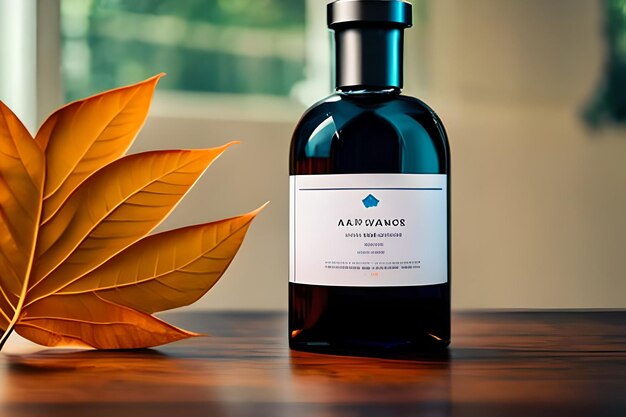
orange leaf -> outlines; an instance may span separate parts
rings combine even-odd
[[[155,151],[127,156],[105,167],[85,181],[67,201],[55,217],[41,227],[32,282],[28,292],[28,303],[50,294],[100,265],[119,252],[147,234],[163,220],[196,181],[204,170],[232,144],[228,144],[221,147],[204,150],[174,151]]]
[[[123,155],[130,146],[144,122],[148,112],[150,101],[155,87],[163,73],[140,83],[101,93],[91,97],[71,103],[55,111],[44,123],[39,130],[35,139],[40,148],[45,152],[47,161],[42,222],[47,222],[80,183],[92,173]]]
[[[27,339],[46,346],[60,346],[64,345],[110,349],[146,348],[191,337],[198,336],[198,334],[179,329],[147,314],[104,300],[92,293],[71,296],[52,296],[39,301],[24,309],[21,317],[15,327],[18,333]]]
[[[41,204],[44,175],[44,156],[24,126],[5,104],[0,101],[0,328],[7,330],[20,308],[28,281],[37,233]]]
[[[116,303],[149,313],[167,310],[193,303],[208,291],[220,278],[236,254],[254,217],[266,206],[244,215],[211,223],[183,228],[154,235],[143,239],[113,258],[97,269],[56,292],[61,295],[67,295],[94,292],[101,297]]]
[[[160,75],[141,83],[106,92],[68,105],[58,110],[47,119],[34,139],[10,110],[0,101],[0,327],[4,332],[0,341],[0,350],[13,329],[30,340],[48,346],[68,345],[104,349],[122,349],[150,347],[198,335],[167,324],[149,313],[191,304],[209,290],[222,275],[238,251],[251,222],[262,208],[241,216],[146,237],[173,209],[211,163],[233,143],[212,149],[156,151],[122,157],[145,119],[151,96]]]

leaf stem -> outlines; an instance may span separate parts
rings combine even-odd
[[[2,350],[6,342],[13,331],[14,329],[14,324],[11,324],[10,326],[5,332],[0,340],[0,351]]]

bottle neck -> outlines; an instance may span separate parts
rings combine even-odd
[[[337,27],[334,32],[335,48],[335,89],[341,92],[353,92],[366,91],[370,93],[378,91],[399,90],[403,87],[403,29],[398,27],[352,27]]]

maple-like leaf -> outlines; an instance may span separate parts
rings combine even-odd
[[[47,346],[67,345],[103,349],[124,349],[149,347],[199,335],[171,325],[155,317],[152,313],[191,304],[207,292],[220,278],[236,254],[253,219],[263,207],[240,216],[151,235],[151,231],[164,220],[212,162],[235,142],[209,149],[152,151],[124,156],[145,120],[154,88],[162,74],[140,83],[106,92],[68,104],[55,112],[46,120],[33,138],[10,109],[0,102],[0,328],[3,332],[0,349],[13,329],[29,340]]]

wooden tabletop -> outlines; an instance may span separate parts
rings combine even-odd
[[[551,416],[626,416],[626,312],[478,312],[453,315],[453,339],[448,354],[438,358],[416,358],[405,360],[327,356],[288,351],[286,336],[286,315],[281,313],[179,313],[165,316],[169,321],[194,331],[210,333],[210,337],[193,339],[150,350],[134,351],[70,351],[48,350],[27,354],[4,354],[0,359],[0,415],[9,417],[44,416],[134,417],[255,416],[364,416],[400,417],[405,416]]]

